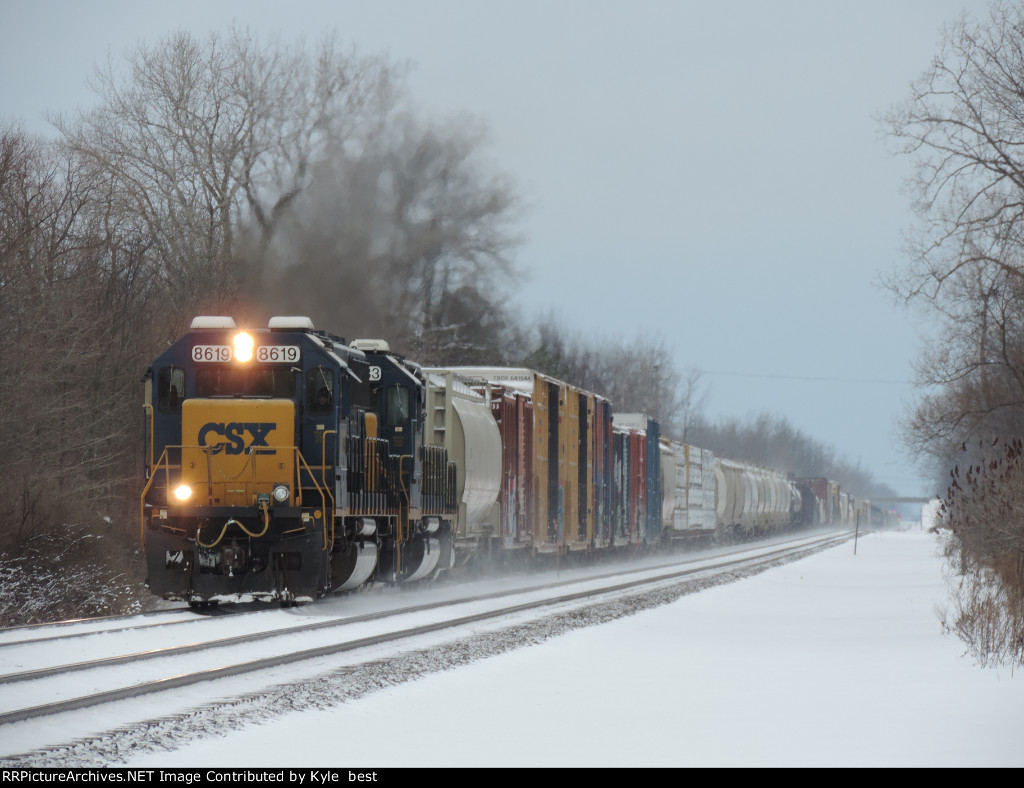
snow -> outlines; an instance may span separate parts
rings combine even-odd
[[[693,594],[665,606],[363,696],[331,710],[291,713],[271,723],[197,741],[174,752],[173,763],[201,766],[546,767],[825,766],[1023,766],[1019,735],[1024,721],[1024,678],[1006,669],[981,669],[964,656],[961,642],[943,633],[939,617],[947,594],[937,538],[919,526],[914,530],[866,535],[850,543],[742,581]],[[129,761],[129,767],[170,764],[169,753],[151,753]]]
[[[1024,721],[1024,678],[1007,669],[980,668],[964,655],[964,644],[943,631],[941,619],[947,596],[939,538],[914,523],[905,530],[868,534],[839,546],[750,577],[684,596],[672,603],[597,626],[582,628],[447,670],[416,670],[417,679],[349,695],[328,708],[305,708],[298,694],[290,705],[299,710],[273,714],[264,724],[211,726],[199,737],[184,730],[178,748],[128,749],[113,766],[283,768],[516,767],[1023,766],[1024,756],[1018,737]],[[96,711],[95,731],[104,730],[103,712]]]

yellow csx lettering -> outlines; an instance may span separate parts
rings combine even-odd
[[[276,450],[267,446],[267,435],[277,427],[277,423],[215,423],[211,422],[206,424],[199,430],[198,441],[200,446],[209,447],[213,454],[225,453],[229,455],[238,455],[247,450],[251,453],[260,454],[273,454]],[[224,440],[208,442],[210,435],[219,436]],[[245,432],[251,434],[251,441],[246,443],[244,436]]]

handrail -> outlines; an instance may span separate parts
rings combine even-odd
[[[324,528],[324,549],[327,550],[330,546],[328,541],[326,517],[330,516],[332,525],[332,539],[330,544],[333,544],[333,520],[334,516],[333,507],[333,497],[331,497],[332,505],[330,512],[327,511],[327,501],[328,495],[317,481],[310,467],[306,462],[298,447],[294,445],[292,448],[295,453],[296,459],[296,504],[301,507],[302,503],[301,494],[301,473],[300,466],[306,470],[314,486],[321,497],[321,508],[325,519]]]
[[[152,469],[154,465],[153,459],[154,443],[154,407],[150,404],[144,404],[143,407],[147,420],[146,428],[147,434],[147,440],[149,452],[149,466],[152,476]]]
[[[402,569],[403,546],[407,539],[409,528],[408,518],[410,513],[411,503],[409,492],[405,484],[405,476],[403,472],[404,460],[414,458],[410,455],[399,455],[398,460],[398,476],[401,487],[401,491],[405,501],[405,507],[400,507],[400,514],[396,521],[397,525],[396,554],[396,577],[400,576]],[[402,522],[403,518],[407,522]]]
[[[145,508],[146,498],[157,476],[157,470],[163,463],[169,447],[165,447],[158,462],[150,465],[151,469],[150,476],[145,485],[140,497],[140,541],[143,547],[145,546],[145,527],[146,523]],[[169,478],[168,476],[167,486],[169,490]],[[169,460],[167,465],[169,469]]]
[[[328,549],[334,538],[334,501],[328,485],[320,483],[297,446],[277,446],[276,449],[285,451],[291,450],[295,457],[293,482],[295,493],[295,502],[298,507],[302,507],[302,473],[304,469],[314,489],[319,493],[324,517],[324,550]],[[166,445],[159,458],[151,467],[150,477],[147,481],[140,496],[140,541],[145,547],[146,510],[146,500],[156,481],[158,475],[161,471],[165,474],[164,488],[168,495],[171,488],[171,471],[176,468],[180,473],[181,465],[173,466],[168,455],[171,450],[203,450],[207,448],[199,445]],[[239,478],[250,466],[253,491],[257,483],[254,455],[250,453],[243,468],[234,478]],[[210,453],[206,450],[207,460],[207,478],[210,478]],[[331,534],[329,540],[327,524],[328,516],[331,523]],[[327,507],[328,499],[331,503],[331,508]],[[258,505],[258,501],[252,501],[254,506]]]
[[[330,544],[333,546],[335,539],[334,526],[335,528],[335,508],[336,504],[333,493],[333,484],[329,484],[326,476],[327,466],[327,455],[326,457],[327,436],[330,435],[338,436],[338,430],[326,430],[323,434],[321,442],[322,457],[321,458],[321,466],[322,480],[324,487],[327,491],[331,505],[330,510]],[[335,437],[335,455],[340,453],[340,446]],[[328,515],[325,510],[325,519]],[[326,531],[326,520],[325,522],[325,533]]]

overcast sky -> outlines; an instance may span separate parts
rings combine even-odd
[[[741,0],[697,3],[686,0],[515,0],[339,0],[245,1],[0,0],[0,112],[42,131],[44,111],[68,111],[92,102],[84,83],[94,63],[184,27],[200,37],[236,22],[266,36],[315,39],[328,29],[365,51],[411,62],[410,92],[429,115],[474,115],[490,128],[489,159],[510,176],[526,205],[517,260],[531,277],[516,296],[526,320],[555,309],[586,336],[664,339],[674,349],[679,367],[700,366],[709,395],[706,412],[711,418],[776,413],[907,495],[932,492],[902,453],[895,422],[912,400],[912,368],[922,327],[874,283],[901,260],[901,235],[913,218],[900,188],[909,162],[891,156],[876,117],[900,100],[937,52],[942,25],[964,10],[983,13],[988,3],[957,0]]]

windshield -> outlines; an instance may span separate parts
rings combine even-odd
[[[195,372],[196,397],[234,397],[243,396],[256,397],[293,398],[295,394],[295,376],[291,369],[286,367],[261,367],[245,369],[223,366],[204,366]]]

